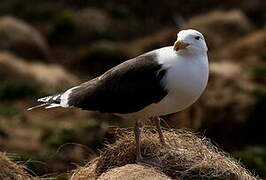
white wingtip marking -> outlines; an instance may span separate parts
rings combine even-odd
[[[46,97],[40,98],[36,101],[41,102],[47,102],[54,96],[48,96]]]

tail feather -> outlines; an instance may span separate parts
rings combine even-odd
[[[36,101],[41,102],[51,102],[51,103],[55,102],[55,101],[60,103],[60,98],[61,94],[57,94],[57,95],[42,97],[44,98],[40,98]]]
[[[35,106],[27,109],[29,111],[39,108],[44,107],[46,109],[48,109],[58,107],[71,107],[73,106],[69,106],[68,101],[69,96],[72,92],[75,89],[79,87],[80,86],[75,86],[77,87],[73,87],[64,92],[63,93],[50,96],[43,97],[37,100],[37,101],[41,103],[41,104]]]
[[[47,109],[58,107],[61,107],[61,105],[59,104],[50,104],[44,108]]]
[[[29,108],[26,110],[30,111],[38,108],[45,107],[45,109],[55,108],[56,107],[60,107],[61,105],[60,98],[61,94],[56,94],[58,95],[44,97],[37,100],[38,102],[42,102],[43,103]]]
[[[48,105],[48,103],[42,103],[44,104],[40,104],[29,108],[26,110],[29,111],[39,108],[43,107]]]

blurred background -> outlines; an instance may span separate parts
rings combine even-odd
[[[68,172],[99,154],[99,149],[107,142],[113,142],[115,126],[130,127],[131,123],[122,121],[118,118],[110,115],[71,109],[38,110],[30,112],[24,111],[29,107],[36,104],[35,99],[39,97],[59,92],[99,75],[108,69],[128,59],[150,50],[165,46],[172,45],[176,38],[176,34],[180,29],[193,28],[199,30],[205,35],[209,48],[210,72],[210,80],[206,91],[197,103],[183,112],[165,117],[166,121],[163,126],[174,128],[187,128],[200,133],[210,138],[212,142],[239,160],[251,171],[266,179],[266,87],[266,2],[262,0],[232,0],[228,1],[208,0],[199,2],[191,0],[176,0],[162,1],[158,0],[134,1],[110,0],[92,0],[88,1],[80,0],[1,0],[0,7],[0,151],[6,152],[12,160],[25,164],[31,174],[44,177],[48,176],[63,177],[64,172]]]

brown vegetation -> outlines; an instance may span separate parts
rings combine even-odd
[[[47,44],[45,39],[35,28],[23,21],[11,16],[4,16],[0,18],[0,49],[5,50],[7,50],[15,52],[16,54],[26,58],[32,59],[39,58],[48,59],[50,55],[49,52],[48,44]]]
[[[241,160],[249,170],[265,178],[266,174],[265,142],[266,76],[266,35],[265,31],[266,13],[265,9],[266,1],[246,0],[242,1],[236,0],[224,1],[212,0],[196,3],[192,0],[182,0],[162,2],[160,0],[134,1],[111,0],[107,2],[102,0],[92,1],[69,0],[55,1],[41,1],[2,0],[0,6],[0,140],[0,150],[8,152],[17,153],[23,156],[22,160],[30,171],[41,176],[48,174],[59,174],[74,168],[73,164],[83,164],[84,160],[88,161],[95,156],[105,140],[113,142],[113,134],[106,130],[109,125],[124,127],[130,127],[132,122],[120,120],[112,116],[71,109],[38,110],[29,113],[24,109],[36,104],[36,99],[49,93],[58,93],[79,83],[87,80],[128,59],[157,48],[172,45],[176,38],[176,34],[180,29],[193,28],[200,30],[205,36],[209,48],[210,78],[204,95],[192,106],[184,111],[164,118],[171,128],[189,128],[202,132],[217,143],[223,149]],[[109,171],[105,170],[99,177],[115,176],[119,178],[123,173],[120,168],[124,171],[133,169],[143,174],[142,167],[135,164],[133,149],[129,165],[114,168]],[[82,173],[85,177],[89,172],[94,178],[95,170],[88,165],[75,173]],[[134,149],[133,139],[129,147]],[[94,166],[99,168],[96,158]],[[145,171],[154,171],[145,167]],[[154,151],[158,151],[157,144]]]
[[[234,41],[227,46],[216,52],[217,56],[221,58],[231,58],[238,59],[241,61],[245,60],[246,62],[250,56],[258,55],[261,56],[265,54],[266,40],[266,30],[264,29],[265,30],[260,30],[252,33],[237,41]]]
[[[36,83],[40,87],[47,93],[54,93],[56,90],[61,89],[68,87],[68,88],[78,83],[79,82],[78,78],[74,75],[66,71],[65,69],[58,65],[52,64],[46,64],[39,62],[28,62],[24,59],[20,58],[8,53],[0,53],[0,66],[1,70],[0,74],[2,78],[8,80],[13,79],[18,80],[29,81],[29,83]]]
[[[162,173],[155,169],[150,167],[134,164],[129,164],[124,166],[111,169],[101,175],[98,179],[101,180],[120,180],[125,179],[126,176],[128,180],[155,180],[153,179],[160,180],[170,180],[172,179],[168,177]]]
[[[0,180],[28,180],[32,179],[32,177],[26,173],[24,169],[25,167],[21,165],[18,165],[12,162],[6,157],[4,153],[0,152]]]
[[[162,173],[169,177],[176,179],[242,179],[240,180],[256,179],[236,161],[225,154],[203,137],[199,137],[192,133],[187,131],[176,130],[164,131],[164,135],[168,146],[163,146],[159,143],[157,135],[154,131],[154,129],[146,128],[142,134],[141,144],[142,148],[141,150],[144,157],[155,164],[156,172],[152,169],[147,170],[154,176],[163,178]],[[85,167],[77,169],[72,176],[72,180],[79,180],[88,178],[93,179],[99,178],[100,179],[112,179],[112,177],[119,179],[123,179],[132,175],[132,171],[128,167],[133,167],[138,170],[142,168],[142,173],[145,174],[146,168],[135,165],[127,165],[136,163],[135,154],[135,146],[133,134],[127,130],[120,130],[118,140],[113,144],[105,146],[106,148],[99,157],[88,163]]]
[[[193,17],[187,21],[186,25],[185,23],[185,28],[192,28],[200,30],[206,37],[208,44],[210,48],[218,48],[223,46],[229,42],[241,37],[251,32],[254,28],[242,11],[238,10],[225,11],[215,10],[217,11],[212,11],[209,13]]]

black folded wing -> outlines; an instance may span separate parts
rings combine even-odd
[[[87,110],[92,110],[110,113],[132,113],[140,110],[153,103],[157,103],[166,96],[167,92],[161,82],[166,72],[166,69],[162,69],[162,66],[156,60],[156,54],[152,52],[127,61],[111,69],[99,77],[80,85],[72,90],[68,97],[68,105],[81,108]]]

